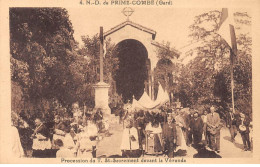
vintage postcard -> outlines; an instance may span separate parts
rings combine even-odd
[[[260,163],[259,139],[259,74],[260,0],[218,1],[214,0],[82,0],[32,1],[28,0],[14,1],[1,0],[1,77],[0,163],[13,163],[17,164],[32,163],[79,164],[161,164],[226,163]]]

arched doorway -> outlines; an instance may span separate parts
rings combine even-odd
[[[119,95],[122,95],[122,99],[124,103],[128,101],[128,100],[132,100],[133,95],[138,99],[141,97],[148,82],[149,63],[148,57],[148,53],[144,45],[140,42],[136,40],[132,39],[127,39],[118,43],[115,48],[115,52],[119,60],[119,67],[115,74],[114,75],[114,79],[116,83],[116,90]]]

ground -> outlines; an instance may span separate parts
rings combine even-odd
[[[110,157],[117,158],[121,157],[121,152],[120,148],[122,136],[123,126],[123,124],[119,124],[118,121],[111,121],[110,128],[110,135],[106,137],[105,137],[98,143],[97,148],[97,157]],[[223,158],[237,158],[242,157],[244,158],[253,156],[253,153],[250,151],[243,151],[243,143],[240,135],[239,133],[236,137],[236,142],[234,143],[233,144],[230,140],[230,136],[229,129],[225,128],[221,128],[220,144],[221,142],[220,149],[220,153],[216,156],[220,156]],[[188,147],[187,154],[182,157],[191,158],[196,154],[197,154],[197,150],[192,147]],[[114,120],[118,120],[118,117],[113,116],[112,119]],[[144,157],[153,157],[151,156],[145,155]],[[216,155],[214,152],[209,152]]]

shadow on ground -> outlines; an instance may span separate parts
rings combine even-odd
[[[222,158],[221,156],[214,151],[206,149],[205,145],[202,144],[200,145],[196,148],[197,152],[197,153],[193,155],[193,158]]]
[[[236,140],[233,144],[236,145],[234,146],[240,149],[243,150],[244,147],[243,144],[237,143]],[[230,136],[225,136],[224,139],[232,143],[231,138]]]

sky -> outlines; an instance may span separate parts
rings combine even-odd
[[[154,30],[157,32],[155,41],[160,42],[165,41],[165,42],[169,41],[172,47],[176,48],[178,50],[184,46],[188,44],[191,39],[188,37],[189,33],[189,26],[194,22],[194,17],[203,13],[213,10],[214,9],[186,8],[133,8],[134,12],[130,18],[130,20],[143,26]],[[103,26],[105,32],[109,30],[115,26],[125,21],[127,17],[122,14],[123,7],[119,7],[117,8],[67,8],[69,13],[69,17],[72,23],[74,30],[74,36],[77,41],[82,45],[81,36],[86,35],[93,36],[99,32],[99,27]]]

